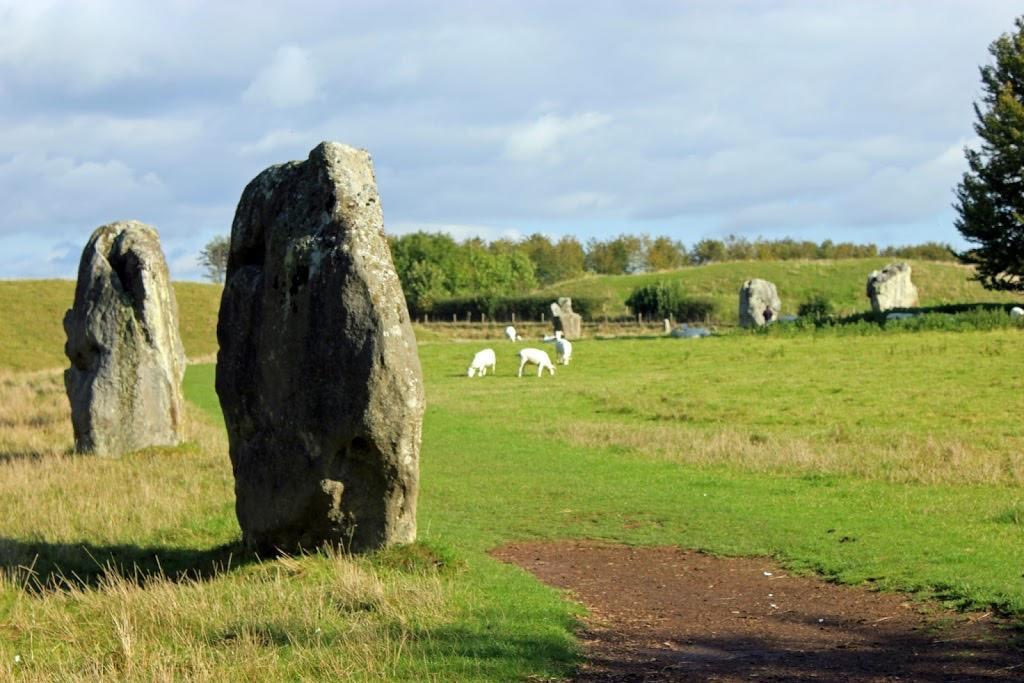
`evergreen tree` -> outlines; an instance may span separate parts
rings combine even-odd
[[[980,103],[973,105],[977,120],[974,127],[982,141],[980,150],[964,149],[969,168],[956,190],[957,203],[953,204],[959,215],[954,225],[973,247],[957,255],[962,262],[977,266],[976,278],[988,289],[1024,291],[1024,16],[1015,20],[1016,32],[1003,34],[988,47],[996,62],[979,68],[984,92]]]

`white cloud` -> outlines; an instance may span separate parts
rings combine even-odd
[[[239,152],[244,156],[259,156],[286,150],[301,149],[301,145],[308,144],[310,139],[308,135],[293,130],[283,129],[271,130],[255,142],[240,145]],[[296,155],[292,154],[290,158]]]
[[[243,94],[243,99],[249,103],[264,104],[279,108],[292,108],[307,104],[317,99],[319,92],[319,81],[313,60],[306,50],[297,46],[288,45],[278,48],[271,63],[258,73]]]
[[[49,230],[75,225],[87,225],[93,228],[112,220],[136,218],[147,222],[146,208],[165,201],[168,189],[155,173],[135,170],[119,160],[99,161],[79,161],[66,157],[51,157],[41,154],[22,154],[0,165],[0,195],[8,198],[0,207],[0,233],[34,232],[42,228]]]
[[[505,158],[517,162],[545,162],[552,163],[560,161],[564,155],[563,145],[606,125],[612,121],[612,117],[606,114],[597,112],[586,112],[565,117],[551,113],[542,115],[534,121],[513,131],[506,140],[504,154]]]
[[[614,197],[607,193],[588,191],[580,191],[559,195],[551,199],[548,203],[549,208],[555,213],[570,216],[589,213],[606,208],[612,205]]]

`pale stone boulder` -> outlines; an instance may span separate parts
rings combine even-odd
[[[103,225],[93,233],[82,253],[73,307],[67,311],[63,323],[67,338],[65,352],[72,366],[63,373],[71,410],[76,451],[115,456],[147,447],[178,445],[182,435],[183,409],[182,381],[185,369],[185,356],[179,334],[177,305],[156,229],[134,220]]]
[[[896,308],[910,308],[918,305],[918,291],[911,279],[911,268],[909,264],[903,263],[894,263],[887,266],[880,271],[872,271],[867,280],[866,293],[870,300],[873,311],[880,312]]]
[[[582,335],[582,316],[572,310],[572,298],[564,297],[559,297],[557,302],[553,302],[550,306],[552,316],[554,331],[561,331],[564,337],[571,340],[579,339]]]
[[[739,324],[743,327],[752,327],[761,326],[778,319],[782,305],[775,285],[768,281],[756,278],[745,281],[739,292]]]
[[[422,416],[425,405],[421,369],[406,302],[389,252],[370,155],[365,151],[329,141],[312,150],[307,160],[272,166],[261,173],[244,189],[234,217],[226,279],[217,328],[219,344],[216,384],[226,422],[235,483],[236,511],[246,544],[261,551],[293,551],[329,543],[357,552],[415,540]]]

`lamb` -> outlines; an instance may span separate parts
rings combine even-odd
[[[550,374],[554,375],[555,369],[547,353],[539,349],[533,348],[524,348],[519,351],[520,364],[517,377],[522,377],[523,369],[527,363],[537,364],[538,368],[538,377],[541,377],[545,368],[549,370]]]
[[[572,345],[570,341],[562,337],[555,340],[555,346],[558,357],[559,363],[563,365],[568,365],[570,361],[572,353]]]
[[[509,325],[505,329],[505,336],[511,341],[517,341],[523,339],[517,332],[514,326]]]
[[[478,371],[481,378],[486,375],[488,366],[491,369],[492,373],[496,373],[496,354],[492,349],[488,348],[476,353],[467,371],[467,376],[473,378]]]
[[[1019,307],[1015,305],[1010,311],[1010,318],[1016,320],[1024,317],[1024,308]]]

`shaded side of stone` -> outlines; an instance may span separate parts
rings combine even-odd
[[[246,543],[258,549],[291,551],[331,542],[357,552],[415,540],[418,461],[424,400],[420,365],[406,304],[384,235],[382,212],[368,152],[335,143],[322,143],[305,160],[269,167],[245,188],[234,219],[226,281],[218,323],[219,349],[216,384],[228,431],[236,494],[236,510]]]
[[[777,320],[781,311],[781,302],[774,284],[765,280],[756,278],[745,281],[739,292],[739,324],[743,327],[753,327],[762,326],[773,320]]]
[[[63,323],[67,337],[65,352],[72,365],[65,372],[65,384],[71,408],[76,452],[117,455],[151,446],[176,445],[181,439],[183,412],[182,380],[185,368],[185,356],[179,333],[177,305],[156,229],[136,221],[124,221],[103,226],[94,231],[84,249],[80,263],[73,307],[66,313]]]

